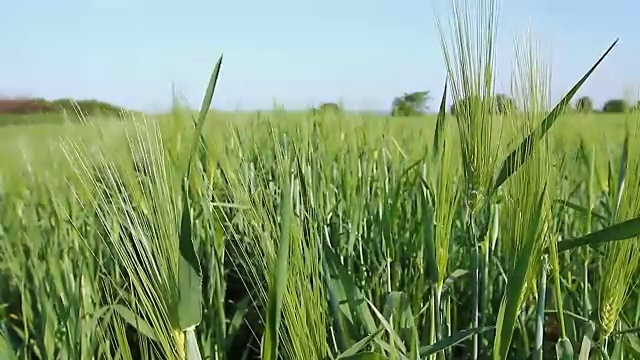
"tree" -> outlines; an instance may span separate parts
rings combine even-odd
[[[504,94],[496,94],[493,100],[493,107],[494,105],[493,112],[500,114],[506,114],[510,112],[515,111],[517,107],[514,99]]]
[[[340,107],[338,104],[330,102],[331,103],[322,103],[317,109],[318,112],[338,112],[340,111]]]
[[[402,96],[393,99],[391,115],[394,116],[414,116],[424,114],[429,109],[427,103],[430,100],[429,91],[418,91],[420,92],[406,93]]]
[[[591,98],[587,96],[585,96],[578,99],[577,98],[576,105],[576,110],[579,112],[583,113],[592,112],[594,107],[594,106],[593,102]]]
[[[622,113],[626,111],[629,107],[629,105],[625,100],[621,99],[614,99],[607,101],[604,105],[602,111],[608,113]]]
[[[493,114],[505,114],[516,110],[517,108],[516,103],[514,99],[504,94],[496,94],[489,103],[490,107],[489,112]],[[478,96],[474,96],[475,101],[472,101],[468,98],[464,98],[454,102],[450,108],[450,112],[454,117],[458,113],[463,112],[470,113],[474,106],[481,106],[483,100]]]

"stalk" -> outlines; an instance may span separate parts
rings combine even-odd
[[[480,312],[486,314],[489,308],[488,306],[490,295],[490,286],[489,282],[490,272],[490,257],[492,249],[494,249],[497,239],[499,231],[499,214],[498,205],[492,205],[493,209],[491,229],[491,233],[485,237],[485,241],[483,247],[484,253],[482,267],[483,270],[482,275],[482,295],[480,307]],[[479,342],[483,347],[485,343],[485,334],[484,332],[480,334]],[[483,327],[487,325],[487,316],[483,316],[480,321],[480,326]]]
[[[472,290],[471,294],[472,304],[472,322],[471,327],[475,328],[479,327],[479,286],[480,282],[479,275],[479,265],[480,259],[478,237],[473,214],[470,211],[469,226],[469,235],[473,242],[471,249],[471,276]],[[472,359],[474,360],[478,359],[479,351],[479,336],[475,333],[472,338]]]
[[[585,234],[591,233],[592,227],[591,225],[592,221],[592,212],[594,205],[594,197],[595,165],[595,156],[596,154],[595,149],[592,149],[589,167],[589,173],[588,190],[587,194],[588,198],[588,210],[586,215],[587,217],[585,225]],[[588,268],[590,255],[590,247],[583,247],[583,269],[582,273],[584,286],[582,295],[583,299],[583,316],[588,317],[591,311],[591,307],[589,295],[589,283],[588,279],[589,272]],[[584,324],[583,329],[583,334],[587,333],[587,328],[588,324]]]
[[[541,272],[539,286],[536,322],[536,330],[535,347],[533,353],[533,360],[543,360],[543,346],[544,324],[545,314],[547,270],[548,264],[548,256],[544,254],[542,261]]]
[[[554,294],[557,312],[557,318],[560,330],[560,339],[556,347],[558,352],[562,351],[566,358],[571,358],[573,353],[570,343],[567,336],[564,318],[562,294],[559,271],[559,264],[557,248],[557,237],[550,240],[550,258],[552,270],[552,274],[554,279]],[[559,359],[565,359],[561,358],[559,353]]]

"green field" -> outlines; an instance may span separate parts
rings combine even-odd
[[[405,117],[376,116],[336,111],[229,113],[209,111],[221,64],[216,64],[199,113],[179,109],[154,117],[137,113],[115,119],[91,117],[84,123],[39,115],[30,120],[0,119],[0,322],[0,359],[239,359],[286,360],[595,359],[640,359],[640,294],[637,285],[640,257],[640,114],[631,109],[617,115],[573,112],[567,106],[582,81],[557,106],[549,101],[549,72],[531,44],[519,43],[512,78],[513,106],[497,107],[494,94],[494,0],[453,0],[451,40],[443,35],[448,81],[444,94],[454,99],[455,117],[446,113],[450,104],[440,100],[438,115]]]

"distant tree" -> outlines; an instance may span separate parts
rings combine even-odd
[[[396,97],[393,101],[391,115],[394,116],[414,116],[424,114],[429,108],[427,104],[430,99],[429,91],[418,91],[420,92],[406,93],[400,97]]]
[[[621,99],[614,99],[607,101],[604,105],[602,111],[606,113],[622,113],[629,109],[629,105],[625,100]]]
[[[489,112],[493,114],[505,114],[512,111],[515,111],[517,108],[515,100],[505,94],[496,94],[488,104],[490,107]],[[450,113],[455,116],[461,112],[470,112],[474,106],[481,106],[482,102],[480,97],[475,97],[475,101],[472,101],[468,98],[464,98],[454,102],[450,108]]]
[[[320,112],[338,112],[341,110],[339,105],[335,103],[331,102],[327,103],[323,103],[316,109]]]
[[[594,106],[593,102],[591,98],[587,96],[585,96],[578,99],[577,98],[576,105],[576,111],[583,113],[592,112],[594,108]]]
[[[505,114],[516,110],[516,104],[514,99],[504,94],[498,94],[494,96],[493,103],[494,107],[493,109],[495,113],[501,114]]]

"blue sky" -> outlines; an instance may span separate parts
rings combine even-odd
[[[429,89],[437,97],[443,85],[445,71],[434,18],[433,0],[304,0],[247,0],[225,1],[201,0],[5,0],[0,11],[0,32],[3,36],[0,60],[0,96],[15,96],[95,98],[142,110],[163,110],[170,105],[172,82],[194,107],[199,103],[212,68],[219,55],[224,52],[224,62],[214,107],[225,109],[270,109],[275,101],[291,109],[303,108],[324,101],[341,101],[351,109],[388,110],[393,97],[405,92]],[[608,98],[621,97],[626,87],[640,85],[640,41],[637,22],[640,6],[638,0],[501,0],[497,69],[506,75],[512,56],[512,37],[522,35],[530,23],[539,38],[549,47],[553,75],[552,92],[555,99],[571,87],[616,37],[621,39],[616,49],[581,91],[600,104]]]

